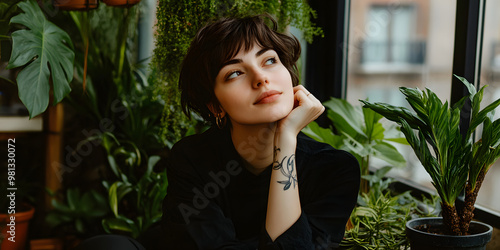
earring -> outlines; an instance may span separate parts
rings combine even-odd
[[[217,127],[220,129],[224,128],[224,127],[226,123],[226,118],[224,117],[222,117],[221,113],[217,113],[215,118]]]

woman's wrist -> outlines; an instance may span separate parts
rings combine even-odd
[[[277,130],[275,134],[275,146],[279,146],[280,145],[287,144],[295,142],[296,144],[296,140],[298,133],[301,131],[295,131],[291,129],[286,129],[278,126]]]
[[[275,138],[274,149],[278,149],[281,153],[287,155],[294,154],[296,149],[297,139],[296,141],[296,136],[292,134],[288,134],[288,135],[283,134]],[[275,157],[278,156],[275,151]]]

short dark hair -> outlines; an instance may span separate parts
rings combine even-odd
[[[296,64],[301,52],[300,44],[296,37],[283,34],[277,31],[277,23],[273,18],[268,15],[260,15],[256,16],[239,18],[223,18],[207,25],[200,29],[193,40],[182,64],[179,81],[179,87],[181,91],[181,103],[184,113],[188,116],[191,109],[199,114],[207,121],[214,123],[214,118],[207,106],[210,102],[216,107],[220,106],[214,93],[215,79],[224,63],[233,58],[242,48],[246,51],[249,51],[255,43],[264,48],[272,49],[276,51],[281,61],[290,73],[292,80],[293,86],[297,86],[299,82],[298,72]],[[265,24],[265,19],[271,20],[272,28]]]

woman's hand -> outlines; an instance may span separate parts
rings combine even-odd
[[[300,85],[293,88],[294,90],[294,107],[290,113],[286,117],[279,121],[277,127],[279,134],[283,133],[287,134],[291,133],[292,135],[296,136],[303,128],[316,119],[324,112],[325,108],[318,99],[313,96],[310,92]]]

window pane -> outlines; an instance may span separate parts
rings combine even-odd
[[[482,55],[480,84],[481,86],[488,85],[484,92],[482,108],[489,104],[500,97],[500,36],[499,32],[500,26],[500,15],[497,14],[500,9],[500,1],[486,1]],[[479,204],[490,209],[500,212],[500,195],[497,193],[500,188],[500,163],[498,162],[492,166],[487,174],[479,192],[477,200],[477,204]],[[497,120],[500,116],[500,111],[498,108],[494,116]],[[481,130],[476,133],[480,134]]]
[[[347,99],[351,104],[360,105],[358,99],[368,99],[372,101],[386,102],[395,105],[407,106],[403,96],[399,91],[399,86],[425,88],[430,88],[442,99],[450,100],[456,5],[455,1],[429,0],[398,1],[390,0],[357,0],[351,2],[350,15],[347,89]],[[430,178],[421,165],[409,146],[396,146],[401,149],[408,162],[406,169],[391,170],[392,173],[430,187]],[[372,165],[384,166],[388,163],[372,161]]]

